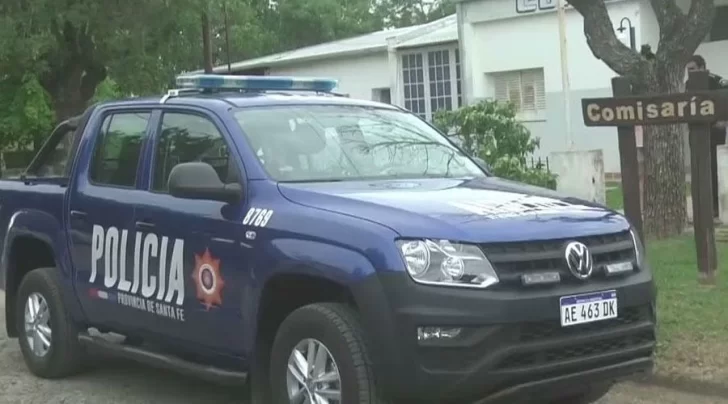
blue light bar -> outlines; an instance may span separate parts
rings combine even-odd
[[[181,88],[196,89],[227,89],[264,91],[269,90],[307,91],[330,92],[338,85],[337,80],[320,78],[291,77],[275,76],[256,76],[234,75],[200,74],[194,75],[181,75],[176,77],[176,85]]]

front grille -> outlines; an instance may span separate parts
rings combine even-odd
[[[480,244],[480,246],[498,273],[502,286],[522,285],[521,276],[528,273],[547,272],[559,272],[562,282],[573,282],[578,281],[569,273],[564,256],[564,246],[571,241],[578,241],[584,243],[592,253],[594,266],[594,272],[593,277],[605,277],[604,267],[608,264],[629,261],[635,263],[635,252],[632,238],[629,231],[593,236],[536,241]]]

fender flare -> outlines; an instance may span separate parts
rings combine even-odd
[[[351,294],[359,310],[364,329],[375,329],[371,327],[388,327],[393,330],[394,318],[386,295],[378,277],[376,269],[370,260],[361,252],[342,245],[336,245],[323,241],[292,239],[278,239],[272,241],[269,247],[277,250],[275,255],[285,257],[272,268],[263,269],[256,267],[251,270],[249,282],[250,288],[243,303],[243,323],[254,325],[245,329],[244,341],[253,342],[258,331],[258,318],[262,296],[268,282],[280,275],[303,275],[322,279],[339,285]],[[374,345],[381,345],[382,341],[374,340]],[[387,360],[391,362],[394,356]],[[383,335],[377,332],[377,336]]]
[[[9,335],[15,333],[15,305],[16,289],[20,282],[16,270],[11,264],[11,253],[16,242],[21,238],[29,238],[34,239],[48,246],[55,261],[55,265],[59,271],[59,278],[61,282],[61,291],[65,304],[71,315],[76,321],[81,321],[83,317],[80,305],[75,295],[75,289],[73,281],[73,271],[67,242],[62,224],[50,214],[41,210],[27,209],[15,212],[10,218],[2,248],[2,254],[0,258],[0,272],[4,273],[0,280],[3,284],[6,292],[5,296],[6,326]]]

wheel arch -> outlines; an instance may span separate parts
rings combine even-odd
[[[261,380],[266,384],[272,342],[282,321],[295,309],[307,304],[327,302],[344,303],[356,311],[363,329],[370,338],[372,347],[371,358],[376,366],[381,365],[384,370],[392,364],[402,362],[401,354],[391,342],[396,331],[394,314],[381,277],[388,273],[399,274],[391,267],[396,264],[388,252],[381,249],[381,237],[357,238],[350,243],[345,240],[331,240],[325,237],[292,237],[277,238],[260,247],[270,253],[260,255],[254,262],[249,275],[248,289],[243,295],[243,323],[250,326],[243,330],[244,355],[249,356],[252,380]],[[276,305],[279,301],[283,302],[282,307]]]
[[[23,210],[15,213],[9,222],[8,229],[3,245],[1,270],[4,274],[6,329],[9,337],[17,337],[17,330],[15,325],[16,301],[17,290],[25,275],[34,269],[44,267],[54,267],[61,271],[60,278],[64,283],[61,288],[66,302],[70,303],[71,313],[75,319],[79,313],[76,299],[72,298],[73,290],[69,255],[66,251],[67,247],[62,227],[59,221],[51,215],[45,212],[33,210]]]

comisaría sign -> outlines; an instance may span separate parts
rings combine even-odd
[[[728,119],[728,91],[712,91],[697,93],[681,93],[642,97],[594,98],[582,100],[583,117],[586,126],[625,126],[678,123],[709,123]]]

